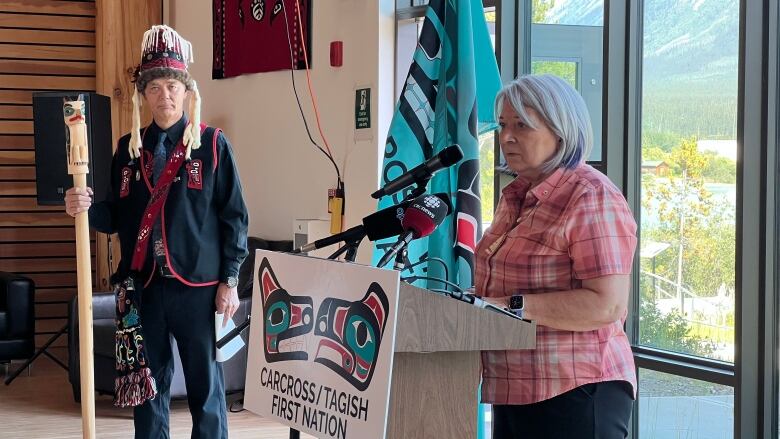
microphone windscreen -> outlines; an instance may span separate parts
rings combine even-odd
[[[407,208],[411,205],[412,201],[407,201],[385,208],[363,218],[364,229],[367,237],[370,241],[374,241],[400,235],[404,230],[402,226],[401,221]]]
[[[447,212],[443,215],[445,216],[449,214],[449,213],[453,211],[453,206],[450,198],[448,194],[441,192],[443,193],[437,193],[433,194],[433,196],[437,197],[445,204],[447,208]]]
[[[414,200],[410,206],[406,210],[403,218],[401,222],[404,230],[412,230],[415,239],[427,236],[433,232],[438,225],[442,223],[444,219],[448,214],[450,210],[448,203],[438,196],[434,195],[424,195]]]
[[[462,150],[456,143],[442,150],[439,154],[439,158],[441,162],[444,167],[448,167],[453,165],[458,162],[462,159],[464,155]]]

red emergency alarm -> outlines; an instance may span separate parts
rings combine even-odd
[[[332,41],[330,44],[330,62],[331,66],[336,67],[341,67],[343,64],[343,41]]]

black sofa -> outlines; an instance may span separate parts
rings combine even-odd
[[[102,394],[113,394],[115,373],[114,335],[115,331],[115,306],[114,297],[111,292],[93,293],[93,311],[95,390]],[[254,254],[256,249],[265,249],[275,251],[292,251],[292,241],[270,241],[250,236],[248,240],[250,254],[240,268],[238,291],[240,302],[239,309],[233,318],[237,325],[244,321],[251,310],[251,299],[254,274]],[[74,399],[80,401],[78,314],[78,306],[75,298],[70,302],[68,333],[69,380],[72,386]],[[243,392],[245,381],[247,357],[247,349],[243,349],[223,364],[226,393]],[[174,356],[175,370],[171,385],[171,397],[177,399],[186,398],[186,390],[181,363],[174,339],[171,338]],[[243,341],[248,342],[248,329],[242,333]]]
[[[26,359],[32,357],[34,350],[34,293],[35,289],[34,282],[26,277],[6,272],[0,272],[0,363],[8,363],[12,360]]]

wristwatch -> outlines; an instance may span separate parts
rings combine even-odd
[[[235,276],[229,276],[225,279],[224,283],[230,288],[234,288],[237,287],[238,283],[238,278]]]
[[[524,303],[524,296],[520,294],[510,296],[509,304],[509,310],[516,315],[521,318],[523,317]]]

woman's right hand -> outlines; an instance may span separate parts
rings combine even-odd
[[[67,190],[65,194],[65,203],[66,213],[72,217],[75,217],[78,213],[87,211],[92,203],[93,190],[89,187],[83,188],[78,188],[74,187]]]

